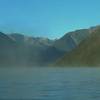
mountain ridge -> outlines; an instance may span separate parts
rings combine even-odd
[[[20,34],[19,33],[7,34],[1,32],[0,35],[0,46],[1,50],[0,53],[0,57],[1,61],[0,62],[0,66],[5,66],[7,65],[12,66],[16,65],[17,66],[47,66],[53,63],[54,63],[63,57],[66,53],[68,54],[72,52],[79,47],[82,43],[88,39],[90,35],[98,29],[99,29],[99,25],[98,27],[94,27],[87,29],[82,29],[66,33],[64,36],[59,39],[55,40],[51,40],[47,38],[35,37],[31,37]]]
[[[59,62],[58,60],[55,65],[64,66],[100,66],[100,52],[99,54],[100,48],[100,26],[96,27],[94,27],[90,29],[90,31],[91,35],[85,40],[81,43],[80,44],[76,49],[68,54],[67,52],[60,60],[59,58]]]

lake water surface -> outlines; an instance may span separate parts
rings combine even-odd
[[[41,68],[18,68],[20,69],[14,68],[0,68],[0,100],[6,99],[13,100],[100,100],[100,68],[49,68],[43,67]]]

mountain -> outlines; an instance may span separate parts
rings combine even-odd
[[[53,42],[54,41],[47,38],[37,37],[31,37],[25,36],[21,34],[17,33],[13,33],[9,35],[7,35],[13,38],[16,42],[22,43],[26,44],[24,43],[28,44],[37,45],[49,45],[47,46],[52,45]]]
[[[16,58],[15,59],[15,54],[16,48],[15,50],[16,46],[16,43],[12,38],[1,32],[0,33],[0,66],[4,66],[9,65],[9,66],[14,64],[14,62]]]
[[[48,38],[33,37],[24,36],[24,35],[16,33],[11,34],[9,36],[15,40],[17,44],[17,49],[16,47],[17,53],[17,55],[16,55],[18,59],[17,60],[19,64],[19,65],[36,66],[45,65],[46,62],[44,61],[43,63],[43,59],[45,59],[43,55],[41,54],[48,49],[53,44],[53,40],[47,39]],[[48,61],[48,58],[47,59]]]
[[[45,64],[46,66],[47,64],[47,66],[54,62],[59,58],[63,56],[65,52],[55,48],[56,47],[51,46],[49,47],[43,51],[42,52],[40,57],[42,57],[41,60],[40,66],[41,64],[42,66],[43,61]]]
[[[46,66],[53,62],[58,58],[62,56],[64,52],[57,49],[53,46],[53,45],[55,41],[56,40],[51,40],[47,38],[35,37],[31,37],[25,36],[21,34],[16,33],[12,33],[14,34],[7,35],[15,41],[17,45],[16,52],[16,56],[17,60],[16,65],[29,66]]]
[[[36,65],[40,66],[49,65],[49,64],[54,62],[59,58],[61,58],[64,54],[65,52],[69,52],[78,46],[81,42],[82,41],[88,37],[89,36],[89,32],[88,29],[80,29],[82,30],[77,30],[72,32],[66,33],[67,34],[63,36],[63,37],[59,39],[54,41],[49,39],[45,38],[28,37],[17,33],[8,35],[15,40],[17,42],[18,46],[17,51],[18,51],[17,56],[19,57],[17,57],[19,61],[18,62],[23,64],[24,62],[24,65],[28,65],[32,66],[32,65],[36,66]]]
[[[90,28],[92,29],[82,29],[67,33],[62,37],[59,39],[55,40],[51,40],[47,38],[37,37],[31,37],[27,36],[17,33],[7,34],[0,32],[0,67],[3,66],[23,66],[46,66],[50,65],[55,62],[62,58],[64,55],[68,57],[68,55],[73,54],[73,53],[76,49],[80,47],[81,44],[89,38],[94,31],[94,30],[98,30],[94,27]],[[64,58],[62,59],[66,59],[68,58]]]
[[[69,52],[70,51],[77,47],[83,40],[87,38],[90,34],[88,29],[79,29],[81,30],[77,30],[72,32],[67,33],[61,38],[54,42],[54,47],[60,50]]]
[[[60,66],[99,66],[100,64],[100,26],[95,26],[97,27],[93,27],[89,29],[89,31],[91,35],[85,40],[81,43],[80,44],[77,48],[75,48],[72,52],[68,53],[65,54],[64,57],[63,57],[57,61],[55,65]]]

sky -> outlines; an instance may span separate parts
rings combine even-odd
[[[53,39],[62,37],[64,34],[70,31],[73,31],[77,29],[87,28],[92,26],[99,25],[100,25],[100,0],[0,0],[0,31],[7,33],[21,33],[29,36],[42,37],[47,37]]]

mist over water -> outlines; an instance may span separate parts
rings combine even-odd
[[[0,99],[7,99],[18,100],[22,99],[32,100],[99,100],[100,98],[100,68],[48,68],[44,67],[40,68],[39,67],[37,68],[0,68]]]

